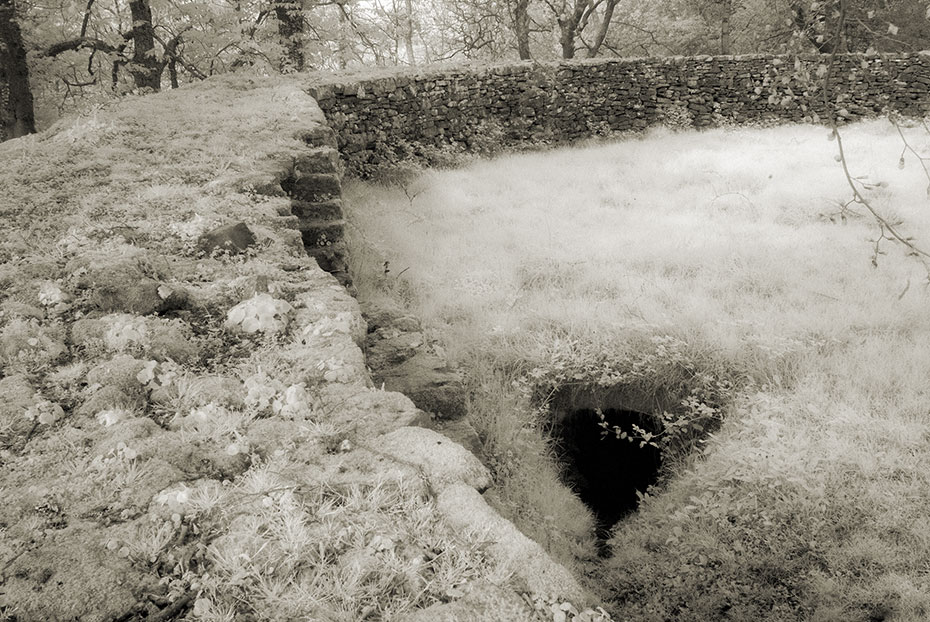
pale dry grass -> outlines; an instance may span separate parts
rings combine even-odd
[[[349,187],[349,197],[375,262],[391,261],[392,271],[430,295],[417,299],[425,316],[453,321],[461,329],[463,316],[478,330],[515,330],[546,320],[572,326],[625,324],[635,321],[693,327],[728,342],[733,332],[788,335],[831,334],[842,323],[863,328],[875,322],[876,303],[911,312],[921,307],[919,295],[895,300],[908,281],[919,282],[922,276],[916,266],[895,260],[870,270],[872,223],[851,215],[844,226],[829,223],[848,193],[823,129],[803,127],[658,136],[597,147],[507,157],[456,171],[430,172],[408,183],[419,194],[410,202],[400,190],[361,186]],[[910,232],[930,231],[930,221],[913,197],[923,198],[926,180],[917,174],[915,161],[902,172],[896,168],[900,146],[886,128],[873,124],[858,127],[848,138],[851,161],[860,172],[890,185],[875,192],[886,212],[906,214]]]
[[[871,265],[876,228],[862,209],[840,210],[850,195],[825,129],[805,126],[650,135],[611,144],[500,158],[453,171],[428,171],[402,188],[355,184],[347,188],[362,295],[402,297],[445,338],[448,352],[465,361],[481,358],[518,369],[522,360],[532,369],[555,338],[580,343],[581,354],[601,355],[598,344],[635,349],[645,335],[671,335],[685,342],[699,369],[730,370],[743,387],[726,406],[723,425],[631,519],[618,526],[614,558],[605,569],[621,619],[737,619],[925,619],[930,613],[930,540],[926,536],[930,474],[928,378],[930,374],[930,299],[924,269],[893,244],[882,243],[877,268]],[[844,137],[852,171],[874,186],[865,192],[888,218],[904,220],[903,231],[930,248],[928,181],[912,155],[898,168],[902,143],[886,120],[847,127]],[[930,153],[930,139],[917,127],[906,133],[920,153]],[[389,260],[391,273],[379,270]]]

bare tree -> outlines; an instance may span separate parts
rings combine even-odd
[[[610,24],[621,0],[562,0],[557,4],[550,0],[546,0],[547,4],[555,15],[559,30],[559,41],[562,58],[567,59],[574,58],[578,48],[576,42],[579,38],[586,51],[586,56],[590,58],[597,56],[605,42]],[[581,36],[590,23],[596,23],[594,37],[591,43],[586,43]],[[603,13],[598,13],[603,7]]]
[[[579,30],[579,26],[585,14],[588,4],[587,0],[573,0],[573,4],[570,5],[563,0],[560,7],[550,3],[549,5],[556,14],[556,19],[560,32],[559,41],[563,59],[569,59],[574,58],[576,49],[575,44],[575,40]]]
[[[732,0],[719,0],[721,14],[720,21],[720,54],[728,56],[731,52],[731,18],[734,11],[734,5]]]
[[[882,242],[889,242],[902,245],[907,255],[920,261],[926,272],[930,284],[930,253],[919,246],[914,238],[906,235],[902,230],[901,223],[888,218],[877,209],[864,191],[870,186],[851,174],[842,136],[837,121],[838,106],[833,90],[833,78],[836,67],[836,58],[838,50],[849,48],[845,40],[850,12],[850,0],[833,0],[826,9],[831,15],[835,29],[833,35],[830,53],[824,66],[823,78],[821,86],[824,106],[827,114],[827,121],[831,130],[831,139],[835,139],[837,146],[837,160],[841,163],[843,173],[851,192],[851,199],[845,204],[844,209],[852,205],[859,205],[865,208],[876,224],[879,230],[878,236],[873,241],[872,265],[877,267],[879,255],[885,254],[881,249]],[[910,149],[924,165],[924,159],[912,149],[900,129],[896,124],[906,149]],[[928,169],[924,167],[925,175],[930,179]],[[901,167],[905,159],[902,150]]]
[[[413,25],[413,17],[412,0],[405,0],[404,26],[403,33],[403,37],[407,59],[407,62],[412,65],[416,63],[414,54],[413,41],[414,28]]]

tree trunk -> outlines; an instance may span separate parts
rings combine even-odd
[[[575,2],[573,10],[571,14],[564,13],[556,18],[560,29],[560,43],[562,50],[562,55],[563,59],[570,59],[574,58],[575,50],[575,40],[579,23],[580,23],[587,5],[587,0],[574,0]]]
[[[11,121],[12,117],[9,104],[10,100],[8,87],[9,81],[6,74],[5,62],[2,56],[2,47],[0,47],[0,143],[13,137],[10,129],[12,125]]]
[[[285,54],[281,64],[281,72],[286,73],[303,70],[305,65],[305,57],[303,49],[303,41],[304,25],[302,5],[299,1],[287,0],[277,0],[274,9],[278,25],[278,33],[285,50]]]
[[[415,60],[413,44],[413,36],[414,32],[413,25],[413,19],[412,0],[405,0],[405,22],[404,41],[408,63],[411,65],[415,65]]]
[[[338,66],[340,70],[346,70],[348,62],[348,19],[346,13],[346,9],[343,3],[346,0],[337,0],[337,5],[339,9],[339,28],[338,37],[337,60]]]
[[[732,13],[732,0],[721,0],[722,15],[721,19],[720,40],[720,55],[729,55],[731,52],[731,25],[730,20]]]
[[[177,63],[176,59],[172,58],[168,61],[167,67],[169,73],[171,88],[174,89],[179,88],[178,74],[177,67]]]
[[[0,91],[0,120],[3,126],[0,130],[7,138],[17,138],[36,131],[33,98],[30,87],[26,53],[19,26],[15,19],[15,8],[12,0],[0,0],[0,82],[4,86]]]
[[[562,51],[562,59],[570,59],[574,58],[574,42],[576,25],[566,20],[564,21],[560,19],[559,21],[560,33],[560,43]]]
[[[515,35],[517,42],[518,52],[520,60],[527,60],[531,59],[531,54],[529,42],[529,35],[530,23],[528,10],[529,6],[529,0],[516,0],[514,7],[513,21]]]
[[[605,13],[598,27],[594,40],[588,50],[587,57],[592,58],[596,57],[606,37],[613,14],[619,0],[607,0],[605,7]]]
[[[156,55],[155,48],[155,38],[151,8],[148,0],[131,0],[129,4],[132,21],[131,37],[133,41],[133,50],[132,65],[130,69],[136,88],[159,91],[161,87],[161,72],[163,67]]]

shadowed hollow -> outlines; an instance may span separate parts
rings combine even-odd
[[[597,521],[597,533],[600,538],[606,538],[614,524],[638,507],[639,493],[645,493],[649,487],[657,482],[661,461],[660,451],[656,447],[619,437],[600,426],[602,421],[612,428],[618,428],[630,435],[634,434],[632,423],[654,431],[655,426],[648,414],[629,410],[609,408],[601,410],[603,420],[594,409],[581,409],[566,413],[554,427],[552,434],[563,466],[563,478],[593,512]]]

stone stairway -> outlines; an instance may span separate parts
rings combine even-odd
[[[330,128],[323,127],[304,134],[302,138],[312,149],[295,160],[290,176],[283,180],[281,186],[291,200],[291,211],[298,218],[301,235],[307,253],[315,259],[322,269],[334,275],[339,282],[351,290],[352,286],[346,261],[347,250],[344,238],[345,223],[342,202],[342,184],[343,168],[336,145],[336,136]]]

